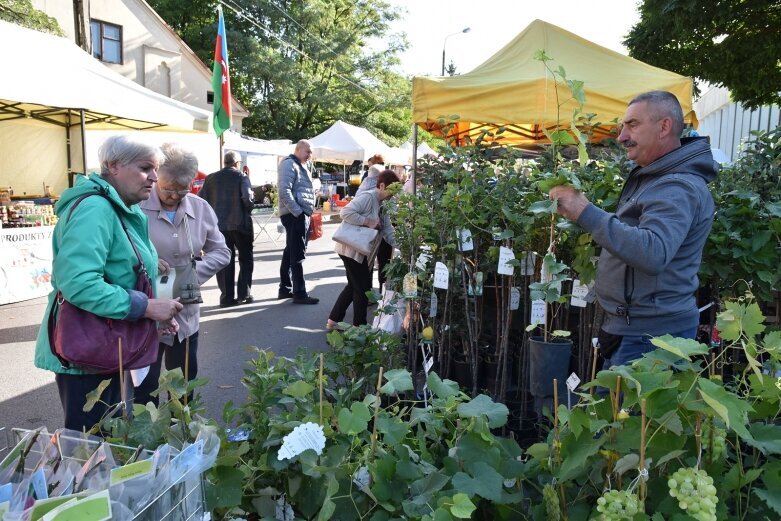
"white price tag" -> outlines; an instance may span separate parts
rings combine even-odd
[[[430,317],[435,317],[437,313],[438,305],[438,298],[436,294],[436,292],[432,291],[431,295],[430,304],[430,311],[429,313]]]
[[[436,262],[435,266],[434,277],[434,282],[433,284],[435,288],[444,289],[448,289],[449,278],[449,274],[447,266],[441,262]]]
[[[371,478],[370,473],[367,466],[363,466],[358,469],[355,473],[353,478],[353,482],[361,490],[369,488],[371,482]]]
[[[521,264],[521,274],[524,276],[534,276],[536,257],[536,253],[529,251],[523,252]]]
[[[579,377],[574,372],[567,378],[566,382],[567,388],[572,392],[577,388],[581,381]]]
[[[474,249],[472,237],[470,229],[457,229],[456,234],[460,244],[460,251],[464,252],[466,251],[470,251]]]
[[[515,310],[519,309],[520,303],[521,294],[519,289],[513,286],[510,293],[510,310]]]
[[[278,453],[278,460],[282,460],[288,458],[292,458],[308,449],[312,449],[319,455],[321,454],[326,442],[322,426],[309,422],[298,426],[291,432],[283,438],[283,444]]]
[[[514,270],[512,265],[506,264],[510,261],[514,260],[515,257],[511,249],[502,246],[500,247],[499,256],[498,267],[497,272],[502,275],[512,275]]]
[[[536,300],[532,302],[531,310],[530,323],[537,325],[537,324],[545,326],[547,325],[547,303],[543,300]]]
[[[150,367],[148,366],[142,368],[130,370],[131,376],[133,383],[134,387],[140,386],[150,371]]]
[[[416,262],[416,268],[421,271],[424,271],[429,260],[430,260],[431,256],[425,253],[421,253],[418,258]]]
[[[583,308],[587,306],[586,296],[589,290],[587,285],[583,284],[576,278],[573,282],[572,296],[570,301],[572,306],[579,307]]]
[[[290,504],[286,502],[284,494],[277,499],[275,509],[275,516],[276,520],[281,521],[293,521],[295,518],[295,513]]]

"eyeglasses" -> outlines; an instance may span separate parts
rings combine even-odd
[[[172,190],[164,189],[160,188],[160,192],[165,195],[170,196],[176,195],[180,197],[183,197],[187,195],[190,191],[189,189],[181,190]]]

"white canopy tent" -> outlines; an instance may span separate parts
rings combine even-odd
[[[13,185],[16,193],[40,194],[42,185],[50,185],[57,193],[69,185],[71,171],[87,171],[84,153],[87,129],[156,130],[195,133],[209,132],[209,112],[182,103],[151,91],[111,70],[68,40],[0,21],[0,44],[6,51],[0,58],[0,66],[6,72],[0,76],[0,186]]]
[[[346,165],[351,164],[355,161],[366,161],[375,154],[381,154],[385,156],[391,156],[391,149],[384,143],[364,128],[338,121],[325,131],[309,140],[312,148],[314,161]]]

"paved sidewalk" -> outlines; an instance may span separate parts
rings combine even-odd
[[[279,239],[277,248],[265,233],[257,238],[254,249],[255,263],[252,293],[256,300],[252,304],[224,309],[218,308],[219,294],[215,278],[204,284],[199,345],[199,376],[208,378],[209,382],[202,392],[211,418],[221,420],[223,407],[230,399],[236,404],[242,403],[246,394],[240,380],[251,354],[245,347],[251,345],[268,348],[283,356],[293,356],[301,345],[313,351],[327,350],[324,328],[331,306],[346,282],[343,265],[333,250],[332,234],[337,225],[325,222],[323,238],[311,242],[304,268],[309,294],[321,299],[318,305],[294,305],[291,300],[277,300],[279,266],[285,236]],[[34,428],[43,425],[52,430],[62,425],[62,414],[53,374],[33,367],[34,344],[45,310],[45,298],[0,306],[0,427]],[[276,239],[275,225],[270,230]]]

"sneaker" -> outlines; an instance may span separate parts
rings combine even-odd
[[[225,308],[237,306],[239,303],[239,301],[234,299],[234,300],[227,301],[225,302],[221,302],[219,305],[220,308]]]
[[[308,296],[307,296],[305,297],[294,297],[293,299],[293,303],[296,304],[306,304],[311,305],[318,304],[320,299]]]
[[[277,299],[279,300],[293,298],[295,297],[291,291],[280,290],[278,293]]]

